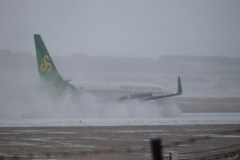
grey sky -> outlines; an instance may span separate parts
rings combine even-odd
[[[34,54],[33,33],[40,33],[52,55],[66,55],[74,53],[85,53],[92,56],[139,56],[157,58],[161,55],[202,55],[219,56],[240,57],[240,1],[238,0],[168,0],[164,1],[152,0],[121,0],[117,1],[113,0],[72,0],[68,1],[64,0],[0,0],[0,49],[9,49],[13,51],[28,52]]]

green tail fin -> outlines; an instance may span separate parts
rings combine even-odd
[[[37,59],[38,65],[38,71],[41,78],[43,80],[47,82],[64,82],[63,78],[62,78],[58,72],[46,47],[45,46],[43,41],[40,35],[39,34],[35,34],[34,36],[36,52]]]
[[[34,37],[36,52],[38,66],[38,70],[40,77],[43,82],[49,83],[59,87],[63,89],[68,88],[75,90],[75,87],[74,87],[63,79],[58,72],[46,47],[40,35],[38,34],[34,34]]]

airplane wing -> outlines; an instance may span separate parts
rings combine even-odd
[[[146,96],[143,100],[147,101],[150,100],[154,100],[163,98],[175,96],[182,95],[183,92],[181,83],[181,79],[182,78],[178,77],[178,88],[177,92],[171,94],[167,94],[158,96],[151,96],[146,98]]]
[[[181,82],[181,78],[179,76],[178,78],[178,88],[177,92],[168,94],[156,95],[155,96],[153,92],[152,92],[140,94],[136,94],[136,95],[134,94],[130,96],[132,97],[121,97],[120,101],[121,100],[126,100],[137,99],[145,101],[154,100],[160,99],[163,98],[171,97],[175,96],[182,95],[183,91]]]

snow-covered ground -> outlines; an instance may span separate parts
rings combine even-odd
[[[52,126],[122,126],[129,125],[127,126],[136,125],[174,125],[197,124],[240,124],[240,113],[183,113],[181,116],[172,118],[160,117],[162,118],[117,118],[105,119],[107,118],[100,119],[96,119],[92,118],[84,119],[78,118],[80,119],[32,119],[4,120],[0,120],[0,127],[25,127]]]

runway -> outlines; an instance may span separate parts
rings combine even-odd
[[[182,113],[179,117],[175,117],[145,118],[111,118],[93,119],[95,118],[87,119],[81,119],[83,118],[75,119],[34,119],[12,120],[1,120],[0,122],[0,126],[3,127],[47,127],[56,126],[60,127],[77,126],[81,127],[82,126],[127,126],[150,125],[183,125],[206,124],[240,124],[240,113]]]

